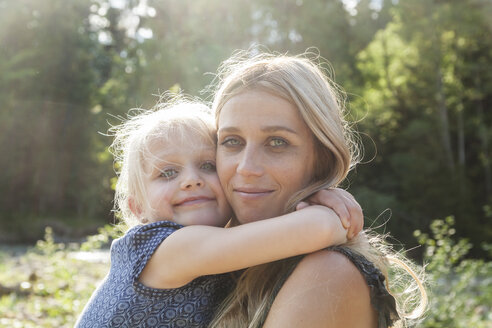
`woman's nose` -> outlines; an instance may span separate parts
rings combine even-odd
[[[180,185],[181,189],[186,190],[191,190],[202,187],[204,186],[204,182],[199,173],[192,169],[193,170],[184,170],[186,171],[182,173],[182,180]]]
[[[244,150],[240,153],[239,162],[236,170],[238,174],[245,176],[261,176],[263,173],[262,159],[260,151],[254,147],[250,147],[246,146]]]

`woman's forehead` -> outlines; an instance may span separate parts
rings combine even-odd
[[[250,90],[234,96],[225,103],[220,113],[218,123],[219,133],[225,130],[237,128],[238,126],[253,125],[263,130],[277,130],[281,129],[295,131],[299,129],[307,128],[296,106],[283,98],[261,90]]]

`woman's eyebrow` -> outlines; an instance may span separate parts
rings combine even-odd
[[[233,133],[241,131],[238,128],[234,127],[226,127],[228,126],[218,129],[217,133]]]
[[[277,126],[266,126],[260,127],[260,130],[264,132],[269,132],[269,133],[282,131],[287,132],[294,134],[298,134],[298,132],[286,126],[281,126],[275,125]]]
[[[276,126],[260,126],[260,131],[269,133],[283,131],[288,132],[294,134],[298,134],[298,132],[293,129],[286,126],[278,125],[274,125]],[[236,133],[240,131],[240,129],[236,127],[226,127],[228,126],[218,129],[218,133]]]

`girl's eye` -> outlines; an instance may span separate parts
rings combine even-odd
[[[288,144],[284,139],[280,138],[272,138],[268,143],[269,146],[274,147],[279,147],[286,146]]]
[[[174,168],[170,168],[162,170],[159,176],[167,179],[171,179],[175,177],[178,173],[178,171]]]
[[[205,171],[214,172],[216,171],[216,165],[212,162],[205,162],[200,166],[200,170],[201,169]]]
[[[241,144],[240,140],[239,140],[235,138],[229,137],[230,138],[226,138],[220,145],[227,146],[231,147],[238,146]]]

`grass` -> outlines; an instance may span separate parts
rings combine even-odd
[[[101,247],[107,237],[102,233],[90,240],[91,245],[86,243],[82,245],[55,243],[52,237],[52,231],[48,227],[45,238],[21,256],[5,251],[0,251],[0,311],[2,315],[0,319],[0,327],[73,327],[78,316],[93,291],[108,271],[110,261],[90,261],[78,259],[75,255],[80,251],[94,246]]]
[[[99,255],[108,253],[107,247],[112,239],[120,234],[119,230],[107,226],[100,229],[98,234],[91,236],[83,244],[66,244],[54,242],[51,228],[47,228],[44,240],[38,241],[37,245],[19,254],[19,250],[0,250],[0,327],[73,327],[78,316],[94,290],[107,273],[109,266],[108,257],[94,256],[88,259],[81,256],[91,252]],[[472,244],[465,240],[453,241],[452,236],[454,232],[452,217],[435,221],[431,224],[432,236],[418,232],[414,233],[425,249],[425,258],[430,294],[430,306],[425,319],[417,327],[432,328],[468,327],[483,328],[490,328],[492,320],[491,306],[492,302],[492,262],[478,260],[464,259]],[[490,250],[490,245],[484,245]]]

